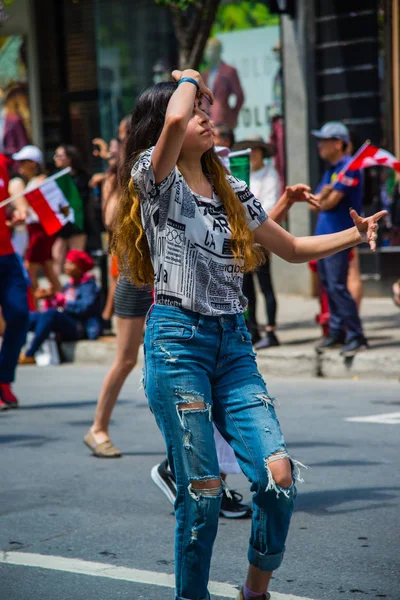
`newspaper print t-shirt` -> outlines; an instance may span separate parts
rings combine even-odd
[[[171,172],[163,182],[156,184],[152,164],[152,147],[139,157],[132,170],[132,178],[140,197],[142,222],[149,245],[154,274],[155,303],[183,308],[206,315],[217,315],[243,313],[248,303],[242,291],[243,267],[235,261],[230,249],[231,233],[225,209],[214,190],[213,199],[194,194],[176,167]],[[244,182],[228,174],[228,181],[244,206],[248,225],[252,231],[268,219],[265,211]]]

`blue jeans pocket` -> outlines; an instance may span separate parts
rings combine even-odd
[[[196,326],[182,323],[166,322],[155,323],[154,330],[154,334],[153,339],[154,343],[178,342],[191,340],[195,336],[196,330]]]

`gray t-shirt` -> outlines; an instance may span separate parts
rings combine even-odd
[[[179,307],[203,314],[213,316],[243,313],[247,305],[247,300],[242,291],[243,266],[236,263],[230,249],[231,233],[225,209],[215,192],[212,200],[193,193],[176,166],[162,183],[156,184],[151,162],[153,147],[142,154],[132,169],[132,178],[140,197],[142,223],[148,240],[155,277],[154,281],[155,303]],[[251,230],[257,229],[267,218],[265,211],[244,182],[228,174],[227,179],[245,208],[247,221]]]

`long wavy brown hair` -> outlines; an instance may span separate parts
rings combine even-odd
[[[176,89],[177,84],[172,82],[163,82],[154,85],[144,91],[138,100],[131,117],[130,130],[125,149],[125,156],[119,172],[119,197],[110,251],[118,257],[120,272],[137,285],[153,285],[154,273],[148,245],[141,219],[139,194],[131,177],[131,170],[141,153],[150,147],[155,145],[161,133],[169,100]],[[256,269],[265,259],[265,255],[259,246],[254,245],[254,238],[246,220],[244,207],[227,180],[227,172],[215,152],[213,147],[202,156],[202,165],[204,173],[209,177],[225,209],[232,234],[231,249],[236,262],[242,266],[244,273]]]

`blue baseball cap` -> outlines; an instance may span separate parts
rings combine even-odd
[[[332,121],[333,122],[328,122],[323,125],[320,130],[312,130],[311,132],[313,136],[322,139],[339,139],[346,143],[350,143],[350,134],[348,128],[342,122],[338,122]]]

